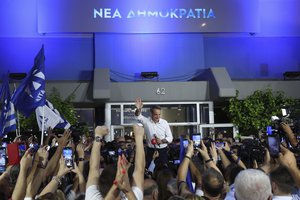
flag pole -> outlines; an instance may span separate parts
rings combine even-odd
[[[44,129],[45,119],[44,121],[45,117],[45,106],[43,106],[42,111],[42,127],[41,142],[41,147],[43,145],[44,135]]]
[[[19,121],[20,123],[19,118],[19,112],[17,109],[17,122],[18,128],[16,130],[17,136],[20,136],[21,135],[20,130],[20,125]]]
[[[17,123],[16,136],[20,136],[21,135],[20,132],[20,125],[19,121],[20,123],[19,118],[19,112],[17,109]],[[14,91],[16,91],[16,83],[14,83]]]

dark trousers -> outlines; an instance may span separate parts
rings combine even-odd
[[[147,147],[146,158],[146,168],[148,169],[149,166],[153,158],[153,155],[156,149],[159,152],[159,156],[155,162],[156,166],[157,164],[161,165],[164,165],[168,163],[168,156],[167,151],[168,153],[168,148],[166,147],[167,148],[158,149]]]

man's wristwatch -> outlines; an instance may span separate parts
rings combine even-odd
[[[96,136],[95,139],[96,142],[101,142],[102,138],[101,136]]]

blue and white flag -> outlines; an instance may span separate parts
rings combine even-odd
[[[10,97],[9,82],[9,72],[5,78],[4,78],[2,86],[0,92],[0,99],[2,103],[2,106],[0,120],[0,137],[2,137],[6,135],[9,132],[16,130],[16,119],[14,106],[11,101]],[[3,98],[3,102],[2,100]]]
[[[50,127],[53,128],[58,127],[56,128],[61,128],[68,129],[70,126],[69,122],[64,119],[60,114],[58,110],[55,109],[52,103],[47,100],[46,99],[46,103],[44,106],[40,106],[37,108],[36,109],[36,116],[38,124],[40,130],[42,130],[43,114],[44,113],[44,130],[46,130]]]
[[[29,117],[32,112],[34,112],[37,107],[45,105],[46,96],[45,89],[45,77],[44,73],[45,69],[45,64],[44,47],[43,45],[41,49],[35,58],[33,67],[32,68],[20,85],[12,97],[12,101],[14,104],[16,109],[18,110],[22,113],[27,117]]]

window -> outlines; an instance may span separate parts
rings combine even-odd
[[[204,124],[214,123],[213,104],[212,102],[145,102],[142,110],[142,114],[147,117],[150,117],[150,109],[152,105],[159,105],[161,108],[161,117],[169,122],[170,127],[173,134],[174,138],[178,138],[181,134],[191,134],[200,132],[199,125]],[[105,109],[106,121],[106,125],[112,126],[110,139],[114,139],[114,134],[121,135],[128,135],[132,134],[131,126],[136,123],[138,123],[135,116],[135,103],[107,103]]]

